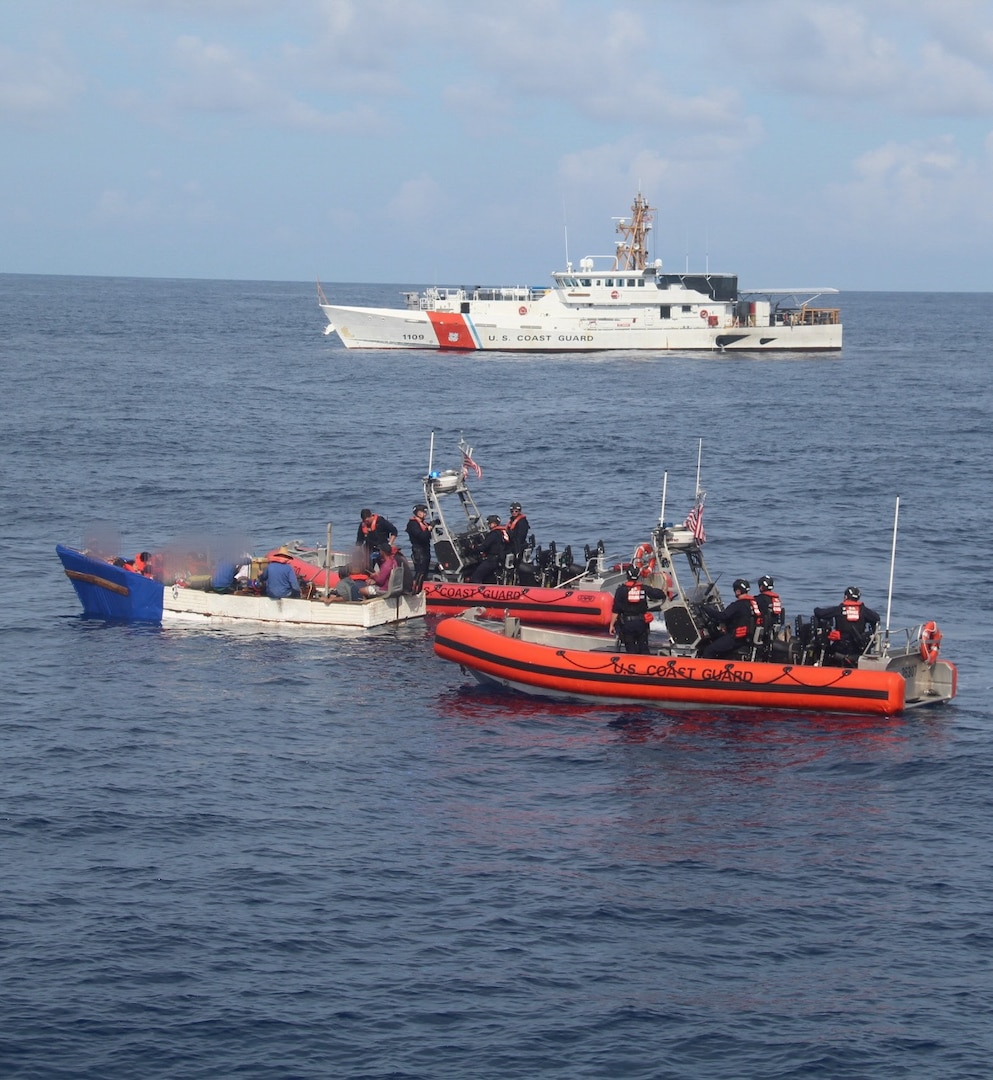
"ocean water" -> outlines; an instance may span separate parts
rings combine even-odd
[[[0,357],[3,373],[0,526],[8,556],[0,607],[0,843],[0,1076],[6,1078],[346,1078],[382,1080],[585,1078],[988,1077],[993,1046],[993,664],[985,648],[993,591],[990,482],[992,296],[985,294],[842,294],[846,347],[838,356],[480,356],[349,352],[324,335],[313,284],[30,277],[0,275]],[[404,525],[427,469],[433,431],[435,466],[454,468],[463,431],[485,473],[474,490],[485,513],[522,501],[540,543],[605,543],[609,555],[626,558],[661,514],[679,520],[691,507],[701,438],[708,564],[724,580],[773,573],[791,616],[836,600],[850,583],[897,627],[934,617],[944,632],[943,654],[959,664],[960,694],[952,705],[887,720],[783,713],[683,712],[541,703],[481,689],[432,654],[430,625],[413,624],[360,637],[117,626],[84,620],[54,552],[56,542],[79,543],[96,521],[118,532],[124,555],[218,528],[243,532],[256,550],[291,539],[351,541],[364,504]],[[354,303],[392,303],[403,286],[328,285],[327,292]],[[899,497],[893,595],[886,597]]]

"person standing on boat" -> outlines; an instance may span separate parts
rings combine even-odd
[[[267,597],[275,599],[294,597],[299,598],[302,594],[295,570],[290,561],[291,557],[289,552],[284,548],[270,556],[268,565],[262,571],[260,579],[265,587]]]
[[[836,662],[848,665],[856,663],[858,658],[865,650],[880,621],[880,616],[861,601],[861,593],[859,587],[850,587],[845,590],[844,599],[840,604],[829,607],[818,607],[814,609],[814,619],[833,624],[828,634],[828,652]]]
[[[375,564],[380,548],[384,546],[392,547],[397,535],[397,529],[389,520],[382,516],[374,513],[369,508],[362,508],[360,513],[361,522],[357,532],[356,545],[364,554],[370,567]]]
[[[618,635],[627,653],[649,654],[649,637],[651,616],[648,609],[650,600],[666,600],[666,592],[646,584],[641,577],[640,567],[631,564],[626,571],[627,580],[615,589],[609,632]]]
[[[528,520],[524,514],[520,502],[513,502],[510,507],[510,514],[506,528],[510,539],[510,549],[515,557],[515,563],[519,564],[523,554],[526,549],[530,528]]]
[[[759,594],[754,598],[761,617],[763,650],[767,659],[773,642],[782,630],[785,624],[785,610],[780,597],[775,591],[775,581],[770,575],[763,575],[759,580]]]
[[[506,529],[502,526],[499,516],[491,515],[486,518],[489,530],[482,542],[481,549],[482,559],[473,572],[470,579],[474,583],[496,583],[498,573],[503,567],[510,543],[510,538]]]
[[[721,611],[711,608],[706,608],[705,613],[713,624],[724,627],[724,632],[711,640],[702,648],[701,657],[709,659],[730,658],[741,648],[751,644],[755,628],[761,617],[756,600],[750,594],[750,581],[738,578],[732,584],[735,600]]]
[[[430,569],[431,559],[431,526],[427,521],[428,507],[422,503],[414,504],[411,517],[406,526],[406,532],[410,541],[414,580],[413,585],[413,593],[420,592],[425,578]]]

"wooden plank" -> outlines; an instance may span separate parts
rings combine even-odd
[[[65,569],[65,573],[70,579],[82,581],[105,589],[119,594],[123,596],[130,596],[130,590],[127,586],[118,584],[97,576],[77,571]]]

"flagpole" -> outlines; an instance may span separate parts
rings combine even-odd
[[[663,475],[662,496],[659,520],[659,526],[664,527],[664,512],[666,500],[667,478],[667,471],[665,471]]]

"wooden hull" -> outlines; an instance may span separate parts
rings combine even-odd
[[[273,599],[266,596],[246,596],[213,593],[167,585],[164,596],[163,623],[197,623],[214,626],[231,625],[248,622],[272,626],[276,625],[309,628],[347,628],[364,629],[405,621],[423,616],[426,610],[423,597],[402,595],[396,597],[371,599],[353,603],[339,602],[326,603],[321,599],[306,600],[297,598]]]
[[[369,599],[354,603],[338,602],[325,603],[320,596],[312,600],[289,598],[277,600],[264,596],[218,593],[173,584],[166,585],[59,544],[57,552],[80,600],[85,616],[112,620],[158,624],[181,623],[215,626],[246,624],[323,629],[367,629],[425,616],[426,604],[423,595]]]
[[[623,653],[604,635],[597,641],[588,635],[574,635],[577,647],[570,647],[565,634],[557,644],[542,644],[503,632],[501,624],[482,625],[473,617],[444,620],[436,628],[434,649],[437,656],[459,664],[480,681],[497,684],[536,696],[604,703],[622,703],[669,707],[740,707],[892,715],[905,709],[907,681],[897,671],[854,669]],[[939,660],[944,691],[933,693],[931,701],[945,700],[954,694],[954,666]]]
[[[455,615],[470,609],[482,608],[490,618],[501,618],[507,613],[529,623],[605,629],[609,624],[613,599],[610,593],[600,591],[546,588],[531,586],[509,586],[448,582],[425,582],[423,588],[428,614]]]

